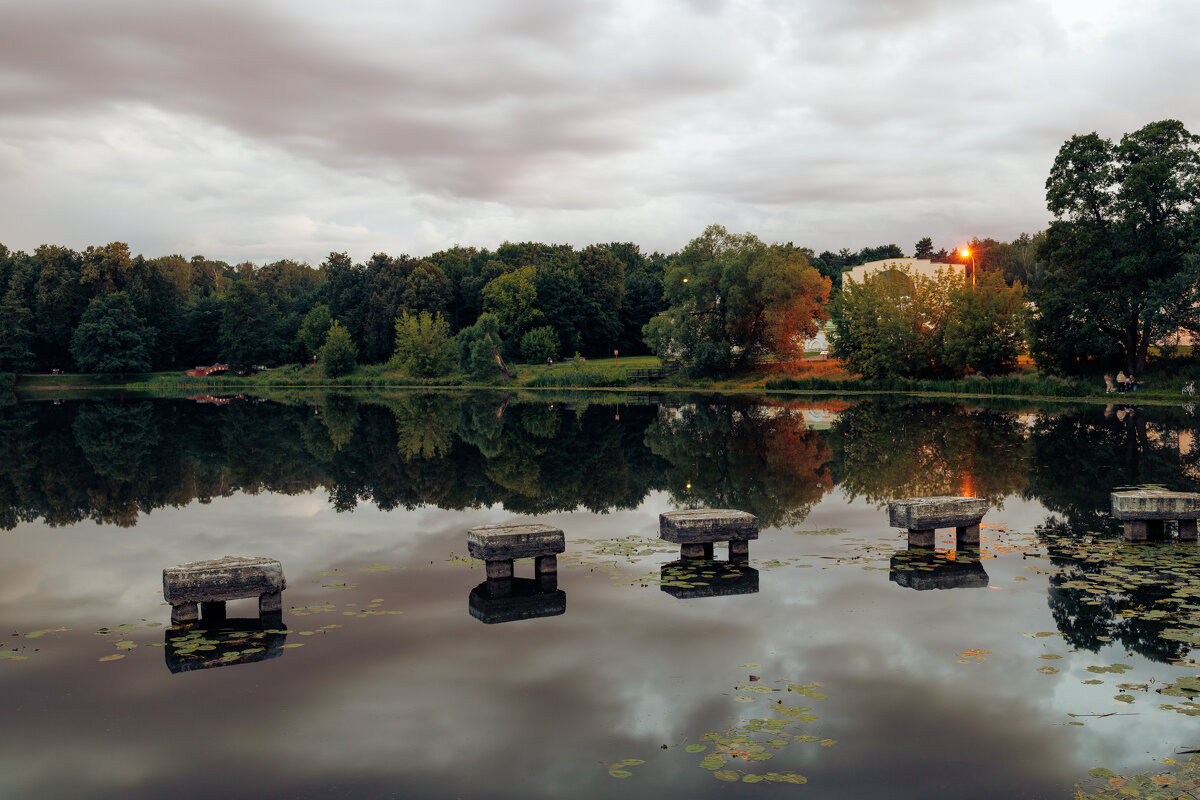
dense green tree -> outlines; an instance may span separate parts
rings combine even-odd
[[[409,275],[402,299],[405,307],[414,313],[424,311],[434,314],[439,314],[445,311],[453,296],[453,289],[449,279],[439,266],[424,260],[417,263]]]
[[[529,363],[539,363],[558,356],[560,344],[557,334],[551,326],[542,326],[526,332],[522,337],[520,346],[521,354],[525,361]]]
[[[962,273],[946,270],[931,278],[905,269],[890,269],[868,274],[862,282],[848,281],[830,306],[834,327],[831,339],[834,353],[851,370],[869,378],[919,378],[960,375],[971,370],[994,373],[1012,370],[1023,342],[1025,307],[1022,286],[1008,287],[998,273],[980,273],[973,286]]]
[[[137,312],[129,295],[123,292],[114,292],[94,299],[89,305],[72,336],[71,354],[79,368],[85,372],[111,373],[142,372],[149,370],[155,333]]]
[[[507,347],[506,354],[514,354],[524,332],[542,321],[542,313],[536,308],[537,294],[535,282],[536,269],[530,265],[501,275],[489,281],[483,290],[483,300],[485,312],[493,314],[496,318],[500,334]]]
[[[1059,370],[1080,369],[1089,357],[1104,356],[1110,345],[1119,349],[1125,370],[1139,374],[1144,371],[1149,345],[1194,319],[1200,284],[1200,141],[1176,120],[1163,120],[1124,135],[1118,145],[1093,133],[1071,137],[1060,149],[1046,183],[1048,209],[1055,215],[1040,251],[1049,264],[1045,282],[1034,298],[1038,309],[1034,319],[1034,356],[1044,368]]]
[[[679,357],[691,362],[696,372],[720,373],[749,364],[756,357],[770,352],[783,359],[800,356],[804,343],[828,317],[825,306],[831,284],[811,267],[800,250],[778,245],[768,246],[752,234],[734,235],[718,225],[711,225],[685,248],[663,282],[670,307],[645,327],[646,342],[660,358]]]
[[[357,363],[358,352],[348,331],[335,318],[328,332],[324,343],[317,353],[318,361],[327,377],[339,377],[351,373]]]
[[[915,244],[914,253],[914,257],[920,259],[928,259],[932,257],[934,253],[932,241],[931,237],[923,237]]]
[[[223,316],[224,302],[220,296],[200,294],[196,296],[184,306],[181,316],[178,343],[179,359],[182,364],[194,366],[209,365],[218,362],[220,355],[220,333]]]
[[[422,376],[435,376],[447,374],[453,369],[455,358],[455,348],[450,336],[449,324],[441,313],[431,314],[428,310],[412,314],[405,310],[395,322],[394,329],[395,350],[394,359],[396,365],[413,375]]]
[[[303,350],[306,361],[314,357],[323,343],[333,321],[328,306],[323,303],[318,303],[304,316],[297,333],[297,337]]]
[[[72,334],[89,302],[90,298],[81,280],[81,259],[77,252],[61,246],[42,245],[35,251],[34,260],[37,277],[34,286],[33,312],[36,338],[34,347],[40,367],[47,369],[58,368],[66,370],[71,362],[70,350]]]
[[[956,275],[953,279],[956,284],[948,293],[948,311],[943,334],[944,362],[953,373],[960,374],[972,370],[989,374],[1010,373],[1016,366],[1018,356],[1024,348],[1027,313],[1023,287],[1019,282],[1009,288],[1000,272],[980,272],[972,284]]]
[[[944,323],[947,301],[936,280],[904,270],[890,269],[866,275],[861,283],[848,280],[830,305],[834,327],[831,338],[833,354],[851,370],[868,378],[902,377],[927,377],[940,372],[941,333]]]
[[[455,342],[460,368],[473,377],[480,379],[494,377],[498,374],[496,358],[499,354],[502,342],[499,332],[499,322],[495,315],[487,313],[481,314],[475,324],[459,332]]]
[[[578,273],[580,290],[584,303],[587,321],[582,330],[580,349],[590,355],[598,355],[610,351],[618,345],[621,331],[620,314],[625,291],[624,282],[624,264],[606,246],[592,245],[580,252]]]
[[[882,260],[904,258],[903,252],[899,246],[895,244],[889,244],[872,247],[865,247],[858,253],[857,262],[859,264]]]
[[[14,288],[10,288],[3,296],[0,306],[0,372],[17,372],[33,368],[36,362],[32,346],[34,335],[32,314],[22,294]]]
[[[267,302],[263,294],[246,280],[237,280],[224,297],[219,338],[221,360],[236,370],[242,371],[251,369],[258,364],[274,363],[277,350],[276,336],[278,311]]]

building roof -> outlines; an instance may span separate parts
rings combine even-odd
[[[864,263],[855,267],[843,274],[843,282],[849,279],[861,284],[868,274],[890,269],[908,270],[912,274],[934,278],[939,270],[948,270],[965,272],[965,265],[960,264],[933,262],[929,259],[907,258],[893,258]]]

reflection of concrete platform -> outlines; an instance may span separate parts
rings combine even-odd
[[[1160,539],[1164,536],[1164,521],[1174,520],[1178,522],[1179,540],[1197,540],[1197,520],[1200,516],[1200,493],[1192,493],[1144,489],[1110,493],[1110,499],[1113,516],[1124,523],[1125,538],[1130,541],[1144,541],[1151,538]]]
[[[172,607],[172,623],[196,621],[200,616],[197,604],[202,606],[205,619],[224,619],[226,601],[258,597],[260,615],[278,614],[281,610],[281,592],[287,587],[280,562],[269,558],[227,556],[221,559],[193,562],[163,570],[163,597]]]
[[[489,579],[513,577],[513,559],[533,557],[535,561],[535,575],[557,574],[557,554],[565,551],[565,537],[561,529],[538,523],[517,523],[482,526],[469,529],[467,537],[468,554],[472,557],[485,561],[486,573]]]
[[[940,557],[930,550],[922,549],[905,551],[893,555],[890,561],[889,579],[898,585],[920,591],[933,589],[986,588],[991,582],[980,560],[977,550],[968,556],[967,561],[951,560]],[[963,552],[956,554],[961,557]]]
[[[964,544],[979,544],[979,525],[988,508],[988,502],[981,498],[939,496],[933,497],[898,499],[888,502],[890,527],[907,529],[909,546],[933,547],[936,528],[956,528],[957,542]]]
[[[728,509],[697,509],[660,513],[660,539],[681,545],[680,554],[682,558],[694,558],[711,559],[713,555],[713,544],[717,542],[728,542],[730,559],[744,559],[748,557],[748,541],[759,538],[759,526],[757,517],[746,512]]]
[[[496,624],[535,618],[562,615],[566,609],[565,591],[547,587],[546,580],[511,578],[496,580],[488,580],[476,586],[469,595],[469,613],[486,624]]]
[[[164,633],[164,652],[166,664],[171,673],[176,673],[264,661],[279,657],[286,640],[281,615],[268,615],[262,619],[228,619],[210,624],[183,624],[166,629]]]
[[[743,563],[700,559],[686,559],[663,564],[660,570],[661,590],[677,598],[684,599],[757,593],[759,589],[759,571]],[[687,586],[668,585],[674,582],[691,584]]]

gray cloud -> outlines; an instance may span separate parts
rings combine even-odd
[[[299,257],[317,260],[330,249],[410,251],[461,243],[493,246],[502,238],[552,239],[580,244],[612,238],[639,240],[647,249],[675,250],[713,221],[822,249],[895,241],[905,248],[924,234],[940,242],[981,234],[1005,238],[1046,225],[1041,183],[1059,145],[1073,133],[1095,130],[1112,137],[1168,116],[1200,129],[1200,100],[1187,86],[1200,61],[1188,38],[1200,22],[1200,10],[1184,0],[1155,0],[1131,10],[1112,0],[1013,0],[986,4],[943,1],[819,3],[680,1],[658,4],[492,0],[454,4],[361,2],[335,12],[316,2],[166,4],[136,0],[98,4],[69,0],[24,0],[3,10],[0,42],[0,242],[28,248],[44,240],[77,245],[121,237],[153,254],[203,246],[229,260]]]

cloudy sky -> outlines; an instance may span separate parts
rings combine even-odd
[[[1200,132],[1200,4],[1190,0],[458,0],[284,1],[4,0],[0,3],[0,242],[19,250],[50,242],[79,248],[121,239],[148,256],[177,253],[260,263],[288,257],[318,263],[333,249],[364,261],[373,251],[422,255],[457,243],[492,248],[508,239],[572,243],[635,241],[646,250],[677,251],[709,223],[824,250],[897,242],[907,254],[922,235],[945,247],[977,235],[1005,239],[1046,226],[1043,184],[1057,149],[1072,134],[1096,131],[1109,138],[1168,117]]]

